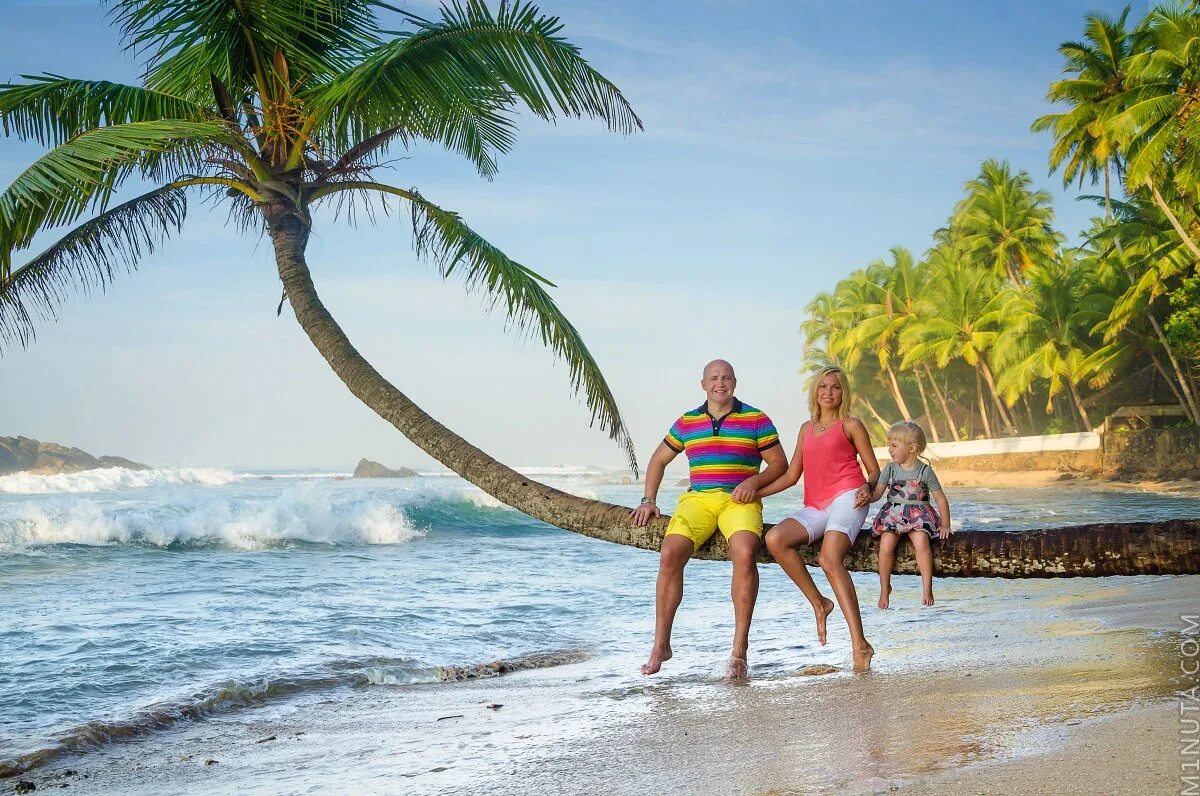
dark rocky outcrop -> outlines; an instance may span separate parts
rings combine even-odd
[[[353,473],[353,478],[402,478],[415,477],[419,474],[408,468],[391,469],[379,463],[363,458],[359,462]]]
[[[96,457],[80,449],[18,436],[14,437],[0,437],[0,476],[20,472],[43,475],[69,473],[101,468],[118,467],[136,470],[147,470],[149,466],[120,457],[112,456]]]

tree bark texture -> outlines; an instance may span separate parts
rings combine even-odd
[[[304,256],[309,229],[286,209],[268,207],[266,213],[279,274],[299,324],[329,365],[353,394],[433,458],[495,498],[539,520],[588,537],[657,552],[668,524],[664,516],[643,527],[635,527],[629,519],[630,508],[574,496],[533,480],[499,462],[447,429],[410,401],[358,353],[317,296]],[[935,563],[940,576],[1017,578],[1200,573],[1200,519],[1154,523],[1095,525],[1040,531],[962,533],[935,545]],[[870,533],[862,533],[846,561],[850,570],[873,571],[876,566],[876,546]],[[699,559],[727,559],[728,551],[721,534],[717,534],[696,554]],[[905,574],[918,572],[909,545],[903,544],[898,552],[896,571]],[[764,563],[771,560],[764,546],[758,555]],[[805,551],[814,562],[816,549]]]

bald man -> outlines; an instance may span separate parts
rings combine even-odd
[[[689,460],[690,488],[680,498],[662,543],[656,591],[656,619],[655,640],[648,661],[640,668],[644,675],[655,674],[672,655],[671,642],[672,625],[682,597],[684,568],[692,556],[718,528],[727,541],[733,568],[731,595],[734,603],[735,629],[727,676],[730,680],[748,677],[747,655],[749,630],[759,585],[756,558],[763,530],[762,503],[756,498],[757,490],[773,482],[787,470],[787,461],[773,422],[765,413],[735,398],[736,379],[732,365],[721,359],[706,364],[700,385],[706,394],[706,402],[678,418],[654,453],[646,470],[644,497],[631,515],[634,525],[642,526],[660,513],[655,501],[666,467],[681,451]]]

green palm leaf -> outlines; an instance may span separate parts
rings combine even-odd
[[[22,139],[35,139],[44,145],[56,146],[81,133],[97,127],[169,119],[197,121],[213,118],[215,114],[211,108],[160,91],[101,80],[79,80],[51,74],[21,76],[29,83],[0,85],[0,123],[6,135],[13,134]]]
[[[0,196],[0,279],[9,274],[12,251],[27,247],[36,233],[44,228],[73,222],[91,208],[102,208],[125,178],[135,173],[155,179],[178,176],[197,166],[201,147],[230,139],[223,123],[167,120],[100,127],[81,134],[48,152],[21,173]]]
[[[58,320],[60,307],[74,291],[88,294],[96,289],[105,290],[118,272],[136,269],[137,262],[173,233],[181,229],[187,213],[184,189],[167,186],[148,193],[114,207],[81,225],[0,282],[0,339],[4,344],[26,346],[34,340],[36,320]]]

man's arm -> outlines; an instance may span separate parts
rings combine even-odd
[[[646,470],[644,493],[644,499],[648,498],[649,502],[644,502],[631,512],[631,517],[635,526],[645,526],[652,516],[659,516],[661,513],[656,504],[657,494],[665,473],[666,467],[679,453],[665,442],[661,442],[651,457]]]

